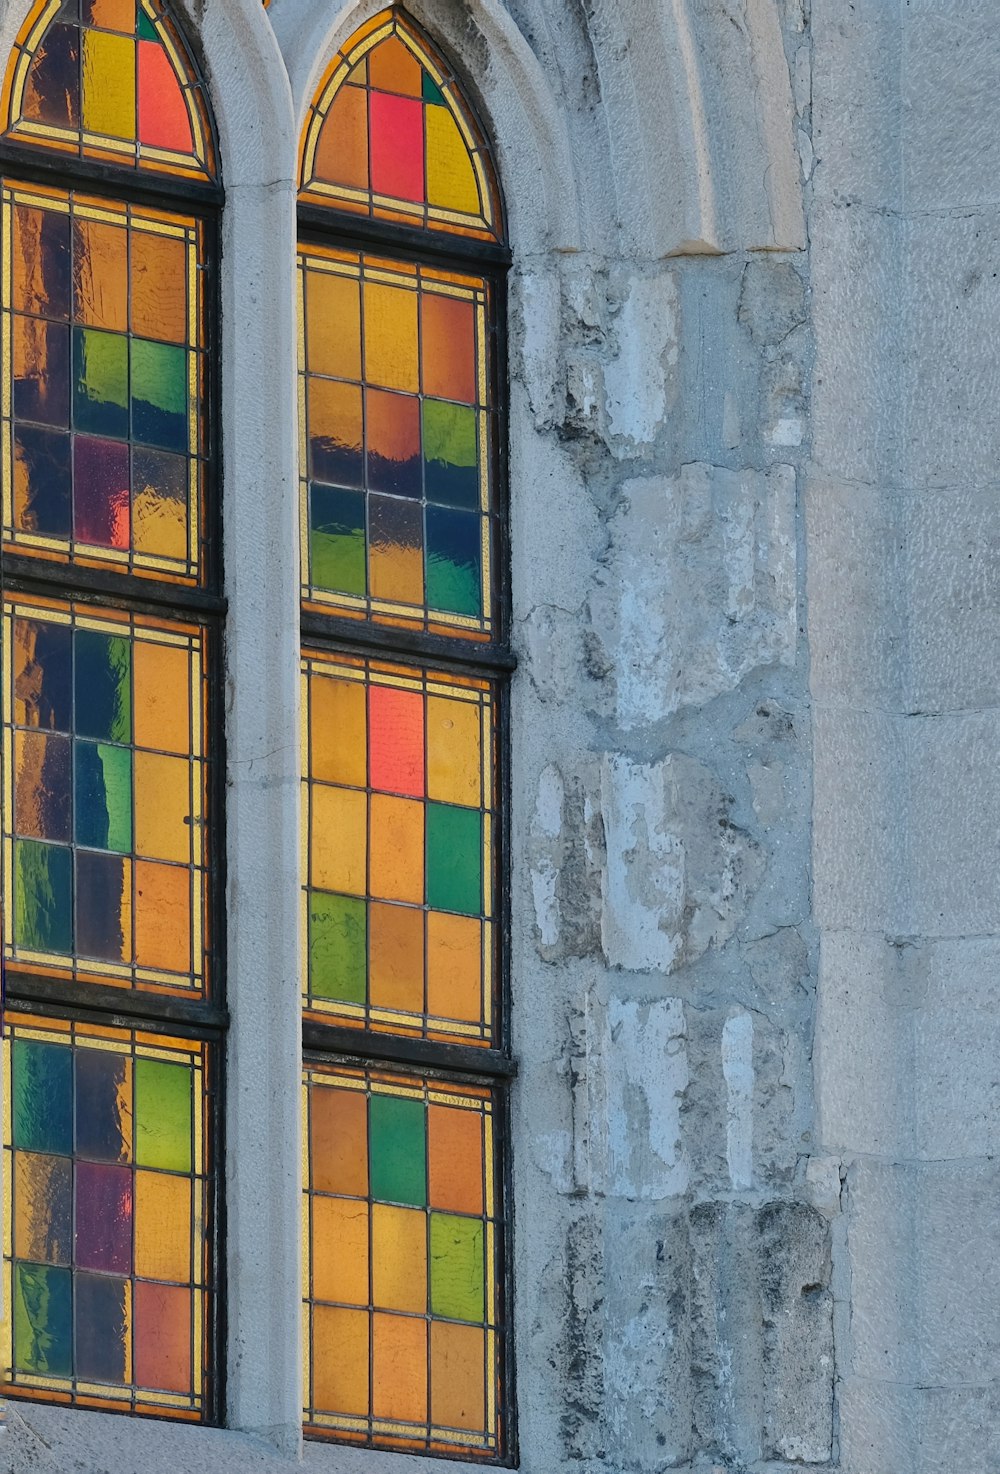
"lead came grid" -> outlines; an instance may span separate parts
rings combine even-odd
[[[3,522],[5,542],[11,549],[194,583],[202,576],[202,485],[204,477],[204,347],[202,274],[206,255],[201,224],[189,217],[59,191],[7,184],[2,193],[3,271]]]
[[[495,755],[494,702],[489,682],[354,658],[310,652],[303,660],[304,886],[304,934],[308,937],[305,1009],[339,1022],[468,1043],[492,1043],[494,1036],[494,777]]]
[[[97,615],[80,606],[53,601],[8,599],[3,613],[3,853],[4,953],[8,963],[44,975],[162,992],[201,993],[205,988],[205,632],[198,627],[110,611]]]
[[[495,512],[491,468],[495,430],[488,379],[489,284],[482,279],[325,247],[300,247],[300,325],[301,521],[304,599],[321,609],[446,632],[491,633],[493,626],[493,556]]]
[[[492,1093],[487,1089],[377,1071],[318,1065],[305,1070],[304,1159],[305,1367],[308,1429],[359,1443],[495,1458],[499,1451],[500,1362],[499,1241]]]
[[[183,1040],[60,1020],[40,1021],[11,1014],[4,1044],[4,1248],[7,1282],[2,1375],[9,1389],[89,1407],[121,1407],[197,1419],[204,1409],[209,1291],[206,1045]]]

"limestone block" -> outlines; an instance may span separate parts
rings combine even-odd
[[[847,7],[839,0],[811,0],[811,31],[813,40],[812,135],[817,160],[814,175],[814,191],[820,200],[848,199],[890,209],[901,205],[901,182],[899,166],[900,104],[898,92],[902,47],[899,7],[880,0],[859,0]]]
[[[601,942],[609,965],[639,971],[668,971],[704,953],[711,946],[720,947],[734,934],[763,875],[764,862],[757,842],[731,821],[731,800],[710,768],[683,754],[672,754],[659,763],[639,764],[620,754],[608,754],[601,763],[600,809],[605,839],[605,861],[602,876]]]
[[[841,1467],[846,1474],[916,1474],[919,1438],[916,1402],[918,1396],[910,1387],[902,1387],[887,1381],[852,1376],[847,1374],[838,1381],[838,1391]],[[947,1474],[955,1474],[950,1467]]]
[[[995,204],[1000,196],[1000,165],[994,144],[1000,125],[1000,102],[994,82],[1000,65],[1000,43],[995,6],[971,4],[953,5],[934,0],[933,4],[911,5],[905,14],[901,73],[902,145],[908,211],[941,210]]]
[[[767,473],[730,471],[702,464],[690,464],[676,478],[635,479],[623,485],[619,506],[610,522],[610,547],[590,598],[589,614],[594,636],[606,651],[614,716],[625,732],[652,723],[685,706],[700,705],[735,687],[756,667],[794,664],[797,631],[796,596],[795,477],[792,467],[778,466]]]
[[[678,360],[677,287],[671,272],[661,272],[653,276],[637,276],[622,285],[618,309],[614,322],[617,352],[604,368],[607,425],[612,451],[619,458],[631,457],[657,440],[668,405],[668,371]]]

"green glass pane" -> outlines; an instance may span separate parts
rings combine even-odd
[[[426,809],[427,882],[427,901],[430,908],[470,915],[482,914],[482,824],[480,811],[432,803]]]
[[[137,34],[140,39],[155,41],[159,41],[159,37],[152,23],[143,11],[141,5],[137,5]]]
[[[132,432],[135,438],[147,444],[181,452],[187,448],[188,438],[187,413],[187,353],[183,347],[133,338],[131,345]]]
[[[370,1100],[370,1176],[372,1197],[378,1200],[414,1206],[424,1206],[426,1202],[425,1110],[422,1101],[374,1094]]]
[[[73,1149],[73,1096],[72,1053],[68,1047],[41,1042],[15,1039],[13,1043],[13,1144],[16,1149],[44,1153],[70,1155]]]
[[[16,1265],[14,1319],[14,1366],[20,1372],[50,1376],[70,1376],[72,1371],[72,1285],[70,1269],[21,1262]]]
[[[440,89],[433,79],[427,72],[423,70],[422,77],[422,97],[425,102],[438,105],[445,105],[445,100]]]
[[[137,1165],[190,1173],[192,1160],[192,1071],[185,1066],[137,1057],[134,1076],[134,1154]]]
[[[74,641],[74,730],[77,736],[128,744],[132,739],[131,648],[130,639],[86,629],[76,630]]]
[[[426,399],[423,404],[423,444],[426,496],[429,501],[445,505],[474,509],[479,505],[480,495],[478,468],[476,411],[468,406]]]
[[[73,943],[71,850],[30,840],[17,839],[15,843],[15,940],[19,949],[68,955],[72,952]]]
[[[365,515],[363,494],[314,484],[310,494],[310,575],[313,586],[332,591],[364,595],[366,588]]]
[[[74,332],[74,372],[73,423],[76,430],[123,439],[128,436],[128,340],[124,336],[97,330],[77,328]]]
[[[132,753],[130,749],[101,743],[77,742],[75,746],[75,827],[77,843],[84,846],[127,854],[132,849]]]
[[[484,1274],[483,1225],[480,1220],[432,1212],[430,1224],[430,1252],[431,1308],[433,1314],[454,1319],[482,1323],[484,1319]]]
[[[366,906],[363,900],[311,891],[309,921],[309,985],[312,996],[360,1004],[366,1002],[367,968]]]

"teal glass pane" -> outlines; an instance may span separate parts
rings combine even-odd
[[[135,440],[167,450],[182,452],[188,448],[187,402],[187,353],[183,347],[139,339],[131,339],[131,387],[132,433]]]
[[[367,952],[366,905],[364,900],[312,891],[310,895],[309,928],[309,980],[311,995],[346,1002],[364,1004],[367,990]]]
[[[59,1045],[15,1039],[12,1048],[13,1092],[13,1145],[18,1150],[69,1155],[73,1149],[73,1088],[71,1051]]]
[[[73,334],[73,423],[76,430],[121,439],[127,438],[129,431],[128,398],[128,340],[124,336],[93,329],[75,328]]]
[[[364,494],[315,484],[310,489],[310,563],[312,584],[323,589],[364,596],[366,586],[365,503]]]
[[[422,73],[422,97],[424,102],[444,106],[445,101],[440,89],[428,72],[425,69]]]
[[[14,844],[15,866],[15,906],[14,929],[15,941],[19,949],[69,955],[73,948],[72,857],[70,849],[19,838]]]
[[[412,1206],[424,1206],[426,1202],[426,1139],[425,1108],[422,1101],[374,1094],[370,1100],[370,1176],[372,1197],[377,1200]]]
[[[136,1165],[190,1173],[192,1160],[192,1072],[184,1066],[142,1058],[135,1060],[134,1089],[134,1153]]]
[[[130,852],[132,845],[132,753],[130,749],[102,743],[78,742],[74,746],[76,791],[75,814],[76,842],[82,846],[121,853]]]
[[[478,916],[482,911],[482,819],[479,811],[429,802],[426,812],[427,902],[432,909]]]
[[[128,744],[132,739],[131,646],[128,638],[79,628],[74,637],[74,670],[75,732],[77,736]]]
[[[70,1269],[23,1262],[16,1264],[14,1318],[14,1364],[17,1371],[46,1376],[70,1376],[72,1371],[72,1285]]]
[[[469,406],[427,399],[423,403],[423,451],[425,463],[425,494],[429,502],[475,510],[480,500],[477,443],[477,412]]]
[[[152,23],[143,11],[141,6],[137,4],[137,35],[140,39],[159,42],[159,37]]]
[[[433,1314],[453,1319],[482,1323],[484,1317],[484,1277],[483,1224],[477,1219],[433,1212],[430,1216],[430,1257],[431,1309]]]
[[[475,617],[481,614],[482,591],[481,576],[481,518],[466,511],[429,505],[426,509],[426,581],[428,605],[435,609]]]

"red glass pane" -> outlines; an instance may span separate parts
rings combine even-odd
[[[388,792],[422,798],[425,791],[424,768],[424,722],[423,701],[420,694],[377,685],[369,687],[369,745],[370,779],[373,788]]]
[[[165,49],[156,42],[138,41],[138,135],[141,143],[185,153],[193,151],[193,143],[188,111],[178,79]]]
[[[423,106],[421,102],[409,98],[372,91],[369,98],[370,112],[371,183],[374,192],[417,203],[424,199],[424,161]]]

